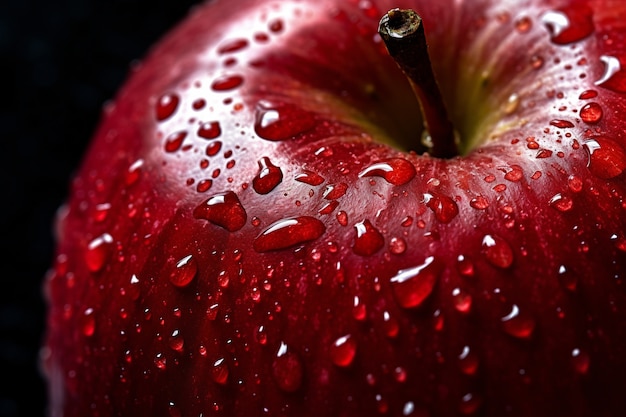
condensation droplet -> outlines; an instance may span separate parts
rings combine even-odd
[[[337,338],[331,345],[329,351],[331,360],[337,367],[347,367],[351,365],[356,355],[357,344],[354,338],[350,334]]]
[[[458,362],[461,372],[467,375],[475,375],[478,369],[479,363],[478,357],[474,351],[467,345],[463,347],[462,353],[458,356]]]
[[[335,200],[344,196],[348,188],[347,184],[342,182],[337,184],[330,184],[325,187],[323,194],[323,198],[327,200]]]
[[[195,218],[208,220],[212,223],[224,228],[231,232],[239,230],[246,224],[247,214],[236,194],[231,191],[217,194],[207,199],[193,210],[193,214]]]
[[[472,198],[469,203],[472,208],[479,210],[484,210],[488,208],[489,206],[489,201],[484,196],[480,195],[477,196]]]
[[[504,269],[508,268],[512,265],[514,258],[513,252],[511,246],[503,239],[497,236],[488,234],[484,236],[482,243],[482,252],[489,263],[496,267]]]
[[[201,124],[198,129],[197,134],[200,137],[204,139],[210,140],[218,138],[221,134],[221,124],[217,121],[206,122]]]
[[[607,55],[602,55],[599,60],[605,65],[605,70],[602,76],[594,84],[615,92],[626,93],[626,73],[623,69],[625,58]]]
[[[212,82],[211,87],[214,91],[228,91],[236,88],[242,85],[244,81],[243,77],[241,75],[233,74],[228,74],[230,75],[225,75],[218,78]]]
[[[94,313],[94,308],[88,308],[84,310],[83,315],[81,319],[81,330],[83,335],[87,337],[91,337],[95,334],[96,324]]]
[[[187,135],[187,131],[178,131],[171,134],[166,138],[164,147],[166,152],[172,153],[178,151],[181,147],[183,142]]]
[[[460,275],[467,277],[473,277],[475,273],[475,269],[473,263],[469,258],[464,255],[459,255],[457,258],[457,270]]]
[[[549,205],[559,211],[564,212],[570,211],[573,207],[573,202],[572,198],[565,194],[557,193],[549,200]]]
[[[396,255],[399,255],[405,252],[407,247],[406,241],[403,238],[399,237],[394,237],[390,240],[389,247],[390,252]]]
[[[316,239],[323,235],[326,229],[323,223],[319,220],[313,217],[307,216],[294,217],[283,219],[275,222],[254,239],[253,246],[257,252],[266,252],[283,249],[302,244]]]
[[[459,312],[466,314],[470,312],[472,304],[472,296],[467,292],[459,288],[455,288],[452,292],[453,302],[454,308]]]
[[[359,173],[359,177],[368,177],[375,176],[380,177],[392,184],[398,186],[406,184],[416,176],[416,171],[414,165],[405,159],[399,158],[393,158],[378,162],[366,168]]]
[[[579,99],[584,100],[585,100],[597,97],[598,94],[597,91],[593,90],[585,90],[579,95]]]
[[[579,41],[589,36],[595,30],[593,22],[592,13],[588,6],[580,5],[580,7],[563,9],[545,12],[541,17],[541,21],[548,30],[552,42],[559,45],[563,45]]]
[[[286,392],[295,392],[301,387],[303,378],[304,370],[302,362],[297,354],[290,351],[285,343],[282,343],[272,364],[272,374],[275,381],[280,389]]]
[[[384,245],[384,238],[380,232],[373,226],[369,220],[365,220],[356,224],[355,223],[356,236],[352,248],[355,253],[362,256],[370,256],[380,250]]]
[[[442,223],[449,223],[458,215],[459,211],[457,203],[451,197],[440,195],[435,195],[428,193],[423,195],[426,206],[430,208],[435,215],[435,218]]]
[[[138,159],[130,165],[126,174],[125,180],[126,186],[130,186],[134,184],[138,181],[141,174],[144,163],[144,159]]]
[[[172,93],[168,93],[161,96],[158,100],[156,104],[156,117],[157,121],[163,121],[167,119],[173,115],[176,111],[180,101],[179,95]]]
[[[229,40],[220,45],[217,50],[217,54],[224,54],[233,53],[241,50],[247,47],[249,44],[248,40],[244,38],[239,38],[235,39]]]
[[[623,148],[613,140],[605,137],[598,137],[585,141],[583,144],[589,155],[588,166],[589,170],[596,176],[603,179],[610,179],[618,176],[622,174],[626,168],[626,154]]]
[[[366,319],[367,315],[367,308],[366,306],[361,300],[358,296],[354,296],[352,314],[355,320],[359,321],[363,321]]]
[[[585,105],[581,108],[579,113],[581,118],[585,123],[590,124],[596,124],[602,119],[603,115],[603,109],[598,103],[592,102]]]
[[[440,264],[433,256],[429,256],[422,264],[411,268],[399,270],[390,280],[394,295],[396,300],[401,307],[409,309],[419,307],[432,292],[437,281],[443,269]]]
[[[184,347],[184,340],[181,335],[179,330],[174,330],[171,334],[168,341],[171,349],[177,352],[182,352]]]
[[[260,170],[253,180],[253,187],[256,192],[260,194],[267,194],[282,182],[283,178],[283,174],[281,169],[273,164],[268,157],[262,157],[258,162]]]
[[[197,263],[195,259],[191,254],[180,259],[172,269],[169,275],[169,279],[172,284],[179,288],[185,287],[190,284],[195,277],[197,273]]]
[[[526,339],[531,337],[535,327],[535,320],[528,315],[523,313],[517,305],[513,304],[509,313],[505,316],[501,318],[502,325],[505,332],[514,337],[521,339]]]
[[[583,375],[587,374],[589,369],[590,361],[589,355],[585,352],[577,348],[574,348],[571,353],[571,362],[574,369],[577,373]]]
[[[111,256],[113,248],[113,239],[111,235],[107,233],[104,233],[91,241],[88,245],[85,254],[85,261],[88,269],[93,273],[99,272],[104,266]]]
[[[317,186],[322,184],[325,180],[323,177],[316,173],[308,170],[304,170],[295,176],[295,180],[312,186]]]
[[[565,120],[558,119],[554,119],[550,121],[550,125],[563,129],[566,128],[571,128],[575,126],[572,122]]]
[[[210,371],[210,375],[213,381],[220,385],[226,385],[228,381],[229,373],[229,368],[224,358],[219,358],[214,362]]]
[[[294,138],[313,129],[316,125],[316,121],[313,115],[295,106],[285,104],[277,106],[262,102],[257,105],[254,128],[257,135],[264,139],[272,141],[281,141]]]

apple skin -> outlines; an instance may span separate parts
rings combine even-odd
[[[49,416],[354,415],[621,415],[625,404],[626,340],[626,186],[623,172],[626,167],[626,106],[621,71],[606,73],[610,63],[626,55],[626,4],[619,1],[280,1],[213,1],[198,7],[138,64],[104,114],[56,222],[57,256],[44,284],[50,312],[41,363],[49,383]],[[433,65],[452,119],[461,136],[464,156],[445,160],[421,154],[419,109],[405,79],[375,32],[381,15],[394,7],[415,9],[424,19]],[[556,34],[554,24],[566,14],[572,26]]]

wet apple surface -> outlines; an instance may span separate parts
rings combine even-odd
[[[626,363],[626,224],[624,55],[626,4],[616,1],[284,1],[208,1],[160,41],[136,69],[106,110],[57,220],[58,252],[45,284],[50,309],[43,365],[50,385],[50,415],[159,415],[182,416],[217,415],[617,415],[623,411]],[[379,19],[396,7],[416,10],[423,20],[431,62],[449,118],[459,136],[457,157],[437,158],[410,83],[387,50],[378,33]]]

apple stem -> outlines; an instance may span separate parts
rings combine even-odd
[[[449,158],[459,155],[458,151],[455,130],[448,118],[446,109],[432,67],[421,17],[412,9],[402,10],[396,8],[386,13],[380,20],[378,31],[386,46],[389,53],[407,77],[418,100],[424,120],[424,128],[430,137],[429,154],[441,158]]]

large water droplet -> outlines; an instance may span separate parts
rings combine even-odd
[[[220,45],[217,50],[217,54],[224,54],[233,53],[241,50],[247,47],[249,43],[247,39],[243,38],[238,38],[236,39],[232,39],[225,42]]]
[[[368,256],[372,255],[381,249],[384,245],[384,238],[380,232],[373,226],[369,220],[365,220],[356,224],[355,223],[356,235],[352,249],[357,254],[363,256]]]
[[[302,384],[303,376],[303,365],[298,355],[288,350],[286,343],[282,343],[272,365],[272,373],[273,377],[280,389],[286,392],[294,392],[298,390]]]
[[[219,121],[212,121],[208,122],[202,123],[198,129],[197,134],[200,137],[209,140],[215,139],[221,135],[221,127]]]
[[[215,91],[226,91],[234,89],[242,85],[244,80],[242,76],[235,74],[225,75],[220,77],[213,81],[211,88]]]
[[[524,314],[516,304],[513,304],[510,312],[505,316],[501,318],[502,325],[505,332],[514,337],[522,339],[530,338],[531,337],[535,327],[535,320],[527,314]]]
[[[198,267],[195,259],[191,254],[180,259],[171,270],[168,278],[173,285],[180,288],[185,287],[190,284],[195,277],[196,276]]]
[[[253,180],[253,187],[256,192],[260,194],[267,194],[282,182],[283,174],[281,169],[273,164],[268,157],[262,157],[258,162],[260,170]]]
[[[113,245],[113,239],[111,235],[107,233],[104,233],[91,241],[88,245],[85,254],[85,261],[88,268],[91,272],[97,272],[101,270],[109,259],[112,253]]]
[[[452,292],[453,302],[454,308],[458,311],[465,314],[469,313],[471,309],[472,303],[472,296],[467,292],[459,288],[455,288]]]
[[[603,179],[610,179],[618,176],[622,174],[626,168],[626,154],[621,146],[611,139],[604,137],[599,137],[585,141],[583,145],[589,154],[588,169],[596,176]]]
[[[357,344],[354,338],[348,334],[335,340],[332,344],[329,351],[331,360],[336,366],[343,367],[347,367],[351,365],[356,355]]]
[[[317,123],[313,115],[295,106],[286,104],[274,106],[266,102],[262,102],[257,105],[255,123],[254,127],[257,135],[264,139],[272,141],[280,141],[294,138],[314,128]]]
[[[605,66],[605,70],[601,78],[596,81],[595,84],[604,88],[617,92],[626,93],[626,71],[623,71],[625,58],[606,55],[601,55],[600,60]]]
[[[573,207],[573,201],[571,197],[565,194],[557,193],[549,201],[549,205],[559,211],[564,212],[570,211]]]
[[[179,104],[180,100],[179,95],[172,93],[168,93],[161,96],[157,101],[155,110],[156,114],[156,118],[158,121],[162,121],[172,116],[175,112]]]
[[[312,171],[307,170],[303,170],[303,171],[295,176],[295,180],[309,185],[316,186],[321,184],[326,180],[322,176]]]
[[[488,234],[484,236],[482,243],[482,252],[489,263],[496,267],[504,269],[508,268],[512,265],[514,258],[513,252],[511,246],[503,239],[497,236]]]
[[[579,41],[589,36],[594,30],[594,26],[592,16],[592,11],[584,5],[580,5],[580,7],[572,7],[546,12],[541,16],[541,20],[548,30],[550,34],[551,41],[556,44],[563,45]]]
[[[359,177],[365,177],[376,176],[381,177],[391,184],[399,186],[407,183],[413,179],[416,175],[416,171],[414,165],[402,158],[393,158],[378,162],[366,168],[359,173]]]
[[[183,142],[187,135],[187,131],[178,131],[171,134],[166,138],[164,147],[166,152],[174,152],[178,151],[181,147]]]
[[[581,108],[579,113],[581,118],[585,123],[592,124],[596,124],[602,119],[603,115],[603,109],[597,102],[592,102],[587,104]]]
[[[193,214],[195,218],[208,220],[212,223],[224,228],[231,232],[237,231],[245,225],[247,218],[247,213],[234,192],[230,191],[217,194],[207,199],[193,210]]]
[[[210,375],[214,382],[221,385],[226,385],[228,381],[229,373],[229,369],[227,364],[224,358],[219,358],[214,362],[212,367],[210,371]]]
[[[435,195],[428,193],[424,195],[424,200],[426,204],[434,213],[436,219],[442,223],[448,223],[454,219],[458,215],[459,211],[457,203],[450,197],[442,195]]]
[[[420,265],[411,268],[400,270],[397,273],[390,281],[394,295],[399,305],[404,308],[415,308],[420,306],[427,297],[431,294],[438,279],[443,269],[441,264],[431,255]]]
[[[323,198],[330,200],[334,200],[344,196],[348,188],[348,185],[344,183],[339,183],[337,184],[331,184],[326,186],[323,193]]]
[[[272,224],[256,238],[253,243],[254,249],[258,252],[265,252],[283,249],[302,244],[316,239],[323,235],[326,229],[323,223],[318,219],[308,216],[302,216],[290,218],[282,219]]]

